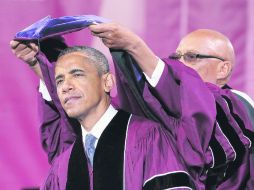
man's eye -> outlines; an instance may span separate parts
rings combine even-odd
[[[57,86],[61,84],[63,81],[64,80],[57,80],[56,83]]]
[[[76,77],[83,76],[83,74],[81,73],[76,73],[72,76]]]
[[[184,57],[186,61],[191,61],[189,62],[194,61],[196,60],[196,55],[194,54],[185,54]]]

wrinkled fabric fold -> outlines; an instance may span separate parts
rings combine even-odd
[[[85,28],[92,24],[96,23],[100,23],[109,22],[109,20],[102,17],[97,16],[93,15],[82,15],[78,16],[65,16],[57,18],[53,18],[50,16],[48,16],[29,26],[15,35],[15,39],[18,40],[40,40],[51,37],[61,35],[68,33],[77,31]]]

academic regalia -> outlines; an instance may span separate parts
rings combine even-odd
[[[135,61],[126,53],[112,50],[113,59],[115,63],[116,76],[126,76],[124,77],[117,77],[117,88],[124,86],[122,93],[119,97],[120,101],[120,106],[127,105],[127,110],[136,112],[135,107],[142,107],[142,113],[134,113],[137,114],[144,115],[148,118],[150,113],[171,133],[179,152],[195,183],[196,189],[205,189],[206,173],[207,168],[212,164],[212,156],[209,147],[209,143],[213,133],[216,113],[215,102],[213,95],[209,91],[196,72],[184,66],[179,62],[174,62],[167,61],[161,77],[155,88],[154,88],[142,77],[138,77],[134,71],[138,71],[140,69],[135,66]],[[129,97],[130,101],[125,103],[126,97]],[[126,75],[130,75],[129,79]],[[142,84],[142,80],[146,81]],[[134,100],[130,100],[131,96]],[[143,103],[140,103],[142,99]]]
[[[178,160],[176,148],[168,136],[168,132],[154,122],[140,117],[134,116],[120,110],[106,128],[99,139],[95,152],[93,166],[93,189],[96,190],[106,189],[111,190],[119,190],[123,189],[130,190],[144,190],[177,188],[184,189],[190,189],[194,187],[190,179],[189,175],[184,169],[181,164],[181,160]],[[92,170],[91,166],[87,161],[84,151],[81,137],[78,137],[73,144],[53,161],[51,169],[42,189],[59,190],[74,190],[90,189],[89,170]]]
[[[221,89],[216,86],[211,84],[207,84],[208,87],[214,95],[216,99],[217,111],[217,121],[223,133],[227,138],[231,145],[234,151],[234,159],[229,159],[229,156],[227,154],[227,160],[228,164],[225,171],[224,177],[219,185],[218,183],[217,189],[230,189],[234,190],[243,189],[247,187],[248,190],[254,189],[254,180],[253,155],[253,151],[252,153],[254,139],[254,135],[253,131],[252,124],[248,116],[247,111],[243,105],[236,96],[231,90],[227,88]]]
[[[201,81],[196,72],[177,61],[168,60],[164,60],[166,64],[165,68],[159,81],[155,88],[151,87],[148,83],[142,86],[141,78],[135,71],[139,70],[135,67],[135,62],[128,54],[123,52],[120,56],[118,52],[114,57],[116,68],[119,76],[124,75],[129,75],[132,77],[118,77],[120,86],[129,86],[120,97],[120,103],[125,101],[125,97],[131,97],[130,93],[135,100],[143,98],[145,100],[142,105],[137,101],[131,101],[133,105],[129,106],[126,102],[122,105],[127,105],[130,111],[138,105],[145,110],[141,113],[145,115],[147,110],[152,113],[172,132],[180,123],[172,122],[172,116],[179,116],[180,113],[189,115],[186,120],[195,121],[188,112],[196,114],[190,111],[204,108],[202,113],[207,113],[206,106],[209,108],[209,103],[216,105],[216,122],[203,128],[201,123],[194,125],[190,125],[183,130],[182,135],[185,131],[189,131],[188,135],[183,135],[178,138],[176,133],[175,139],[180,139],[184,142],[178,148],[184,147],[194,140],[197,144],[192,144],[192,148],[187,153],[186,148],[179,149],[181,155],[184,155],[184,160],[188,169],[189,173],[193,175],[198,188],[203,189],[202,184],[204,181],[206,185],[205,189],[240,189],[248,184],[248,188],[252,190],[253,184],[253,177],[249,177],[250,168],[249,163],[250,147],[253,134],[250,129],[250,123],[244,112],[240,111],[239,105],[230,93],[211,84],[207,84],[208,89],[206,89],[199,84]],[[212,94],[217,102],[205,99],[205,96]],[[188,154],[195,156],[196,150],[201,150],[194,160],[189,159]],[[184,107],[183,112],[177,112],[181,103],[189,108]],[[206,144],[197,141],[205,137]],[[242,120],[242,126],[239,128],[238,120]],[[203,121],[202,116],[196,119],[199,122]],[[203,151],[194,146],[203,146]],[[201,136],[199,138],[194,138],[195,133]],[[229,111],[227,104],[231,106]],[[201,183],[197,179],[203,179]],[[189,141],[184,141],[186,139],[192,139]],[[199,173],[197,166],[201,169]],[[203,168],[206,172],[202,173]],[[202,130],[208,130],[204,133]],[[204,160],[197,158],[202,158],[203,155]],[[209,88],[210,92],[206,93]],[[125,66],[129,64],[133,66]],[[185,101],[186,98],[190,102]],[[195,171],[197,175],[195,179]]]
[[[233,89],[228,85],[227,84],[223,86],[223,89],[228,93],[232,92],[231,96],[236,97],[234,101],[234,102],[238,102],[242,108],[243,109],[247,111],[249,120],[251,120],[252,128],[253,131],[254,127],[254,102],[248,95],[243,92]],[[251,154],[250,157],[251,157],[250,162],[250,180],[248,180],[247,185],[247,189],[249,190],[254,189],[254,146],[252,146]],[[245,116],[246,116],[246,114],[242,114]]]

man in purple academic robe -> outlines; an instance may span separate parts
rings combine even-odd
[[[254,138],[253,137],[253,129],[250,118],[248,117],[248,113],[236,96],[232,93],[230,89],[222,89],[230,79],[235,63],[235,55],[233,46],[228,38],[224,35],[216,31],[203,29],[192,32],[184,37],[177,48],[178,55],[182,55],[183,59],[181,59],[184,64],[196,70],[204,81],[215,85],[207,84],[209,88],[214,95],[216,100],[217,114],[217,120],[219,127],[220,127],[232,146],[235,152],[234,160],[230,162],[225,172],[225,177],[222,182],[216,189],[243,189],[247,187],[247,189],[254,189],[254,179],[253,154],[250,154]],[[187,55],[190,51],[197,57],[191,60],[185,59],[183,54]],[[222,117],[223,112],[228,116]],[[229,128],[230,125],[233,128]]]
[[[169,82],[175,80],[179,86],[187,84],[198,94],[203,93],[203,91],[195,88],[198,84],[187,81],[186,82],[180,77],[183,72],[185,65],[197,71],[201,78],[205,81],[208,88],[213,94],[216,101],[217,117],[213,134],[209,140],[209,145],[205,148],[209,148],[213,158],[212,166],[207,169],[206,189],[245,189],[243,188],[253,189],[253,162],[250,162],[250,150],[253,140],[253,134],[250,121],[244,109],[241,104],[229,90],[222,90],[220,87],[225,84],[228,80],[232,70],[234,59],[234,55],[231,43],[226,37],[217,32],[209,30],[199,30],[189,34],[180,43],[176,52],[170,56],[171,60],[167,59],[160,62],[156,57],[140,38],[125,28],[113,23],[104,24],[89,26],[95,35],[103,39],[104,44],[111,49],[116,48],[124,49],[129,55],[129,64],[134,62],[139,66],[146,76],[148,82],[152,77],[156,81],[158,81],[155,87],[146,82],[142,95],[147,103],[169,129],[173,126],[166,118],[170,118],[170,108],[176,108],[175,104],[180,105],[186,99],[191,102],[189,105],[202,104],[196,96],[192,96],[195,92],[187,91],[181,97],[180,102],[174,101],[170,101],[171,97],[167,92],[176,92],[177,86]],[[190,162],[186,158],[187,166],[195,167],[194,162]],[[191,107],[184,107],[184,111],[193,109],[192,105]],[[202,136],[202,127],[199,139],[205,138],[208,136]],[[187,71],[195,77],[195,71]],[[196,134],[190,131],[186,136]],[[180,149],[181,154],[185,154],[184,149]],[[197,123],[198,127],[203,126]],[[125,83],[130,83],[127,79]],[[122,61],[120,58],[116,61]],[[178,63],[177,59],[182,61]],[[120,72],[123,72],[120,66]]]
[[[46,180],[41,189],[48,189],[52,190],[63,189],[92,189],[96,190],[107,189],[114,190],[124,189],[128,190],[153,189],[168,189],[172,188],[185,189],[194,189],[195,187],[188,172],[186,171],[170,133],[156,122],[115,109],[111,104],[109,93],[114,84],[113,76],[109,71],[109,67],[106,59],[104,55],[95,49],[81,46],[83,47],[74,47],[65,49],[60,55],[56,63],[54,78],[56,86],[51,92],[57,92],[58,100],[66,113],[69,117],[77,119],[81,126],[81,134],[76,134],[73,143],[71,138],[65,136],[70,136],[71,128],[66,127],[66,123],[58,117],[63,117],[58,112],[54,105],[46,103],[43,109],[43,117],[49,122],[49,126],[44,125],[42,129],[42,137],[45,149],[49,154],[51,164],[51,168]],[[89,136],[93,136],[93,141],[88,143]],[[55,148],[56,154],[50,150]],[[49,64],[46,59],[43,64]],[[43,58],[38,56],[41,62]],[[65,143],[65,146],[58,145]],[[68,138],[70,142],[66,143]]]

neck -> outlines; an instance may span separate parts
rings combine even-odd
[[[103,101],[100,103],[94,108],[93,108],[90,110],[83,116],[78,119],[80,123],[84,128],[87,132],[91,131],[93,127],[96,123],[102,116],[106,111],[108,108],[110,104],[110,99],[108,98],[104,101]]]

